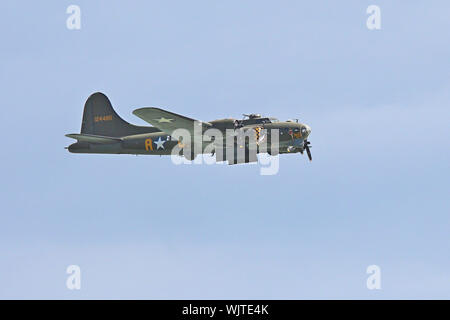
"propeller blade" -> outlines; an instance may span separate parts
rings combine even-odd
[[[310,143],[310,142],[305,140],[305,142],[304,147],[307,153],[309,160],[312,161],[312,157],[309,145]]]
[[[312,161],[312,158],[311,153],[309,147],[306,147],[307,154],[310,161]]]

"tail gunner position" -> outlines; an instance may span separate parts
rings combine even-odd
[[[310,126],[291,120],[282,122],[274,118],[262,117],[258,114],[245,115],[244,119],[223,119],[203,122],[158,108],[152,107],[147,107],[134,110],[132,113],[153,126],[136,126],[125,121],[115,112],[109,100],[104,94],[98,92],[91,95],[85,103],[80,134],[69,134],[65,135],[78,141],[66,148],[73,153],[122,154],[171,155],[174,147],[180,148],[180,153],[190,160],[194,159],[198,154],[209,153],[213,154],[223,148],[221,155],[226,156],[215,161],[226,161],[230,164],[253,162],[248,156],[242,162],[236,159],[236,152],[226,153],[225,149],[231,146],[223,140],[211,138],[208,142],[200,140],[200,145],[196,147],[186,148],[184,143],[175,134],[177,129],[184,129],[193,135],[199,132],[206,135],[214,129],[225,137],[230,136],[229,132],[245,132],[250,138],[241,143],[235,139],[231,147],[235,152],[239,147],[247,151],[251,145],[258,145],[262,140],[268,144],[267,151],[256,148],[256,153],[265,152],[271,154],[275,153],[272,148],[273,134],[276,133],[278,142],[278,153],[307,153],[309,160],[312,160],[310,143],[307,139],[311,131]],[[207,147],[213,141],[213,149]]]

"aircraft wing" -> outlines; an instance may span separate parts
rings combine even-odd
[[[171,112],[159,108],[153,107],[145,107],[134,110],[133,113],[135,115],[166,133],[170,136],[177,129],[185,129],[189,131],[193,137],[194,133],[194,126],[197,126],[199,130],[197,131],[201,134],[207,129],[212,127],[212,124],[205,122],[200,121],[190,118]]]

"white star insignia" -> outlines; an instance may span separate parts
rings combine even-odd
[[[159,118],[161,119],[154,119],[154,120],[159,122],[160,123],[170,123],[174,120],[172,119],[167,119],[163,117]]]
[[[161,137],[158,137],[160,138],[156,141],[153,142],[156,144],[157,148],[157,150],[161,148],[164,149],[164,143],[167,141],[161,140]]]

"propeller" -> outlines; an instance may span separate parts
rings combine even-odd
[[[312,161],[312,157],[310,149],[310,142],[305,139],[304,144],[304,149],[306,150],[309,160]]]

